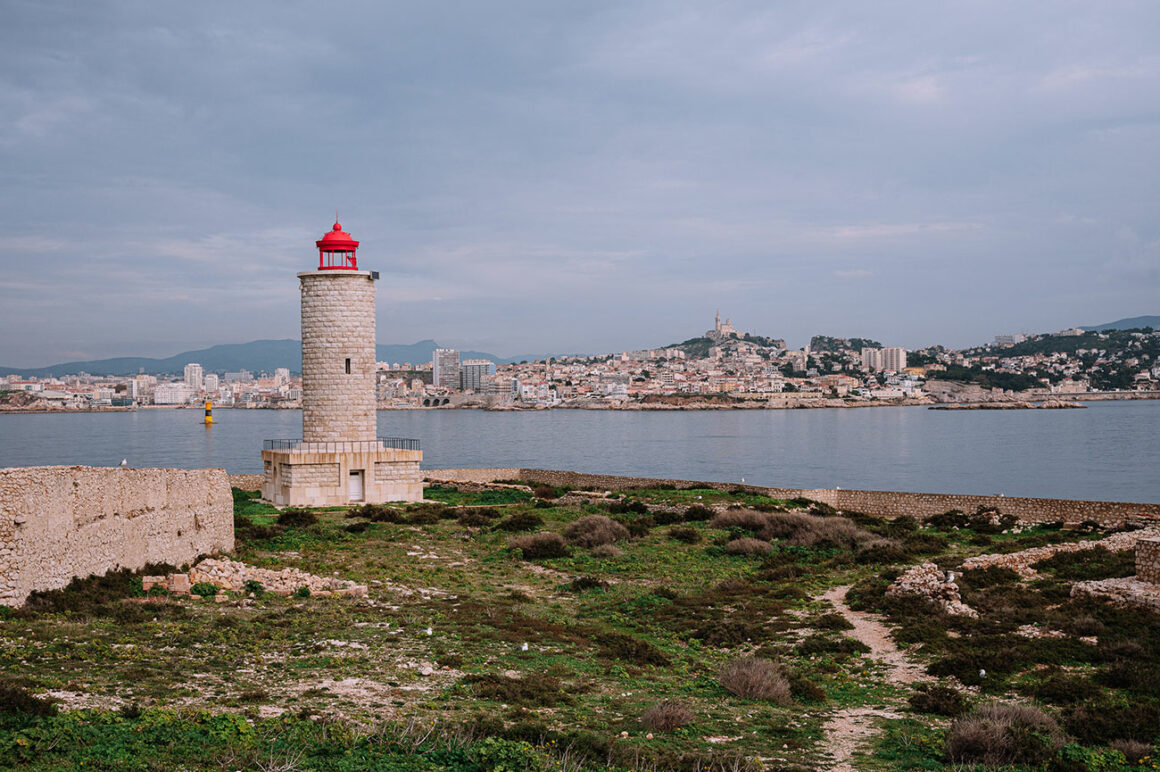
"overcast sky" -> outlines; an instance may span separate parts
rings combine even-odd
[[[298,336],[298,271],[317,265],[314,243],[338,217],[361,244],[360,266],[378,270],[378,341],[403,344],[423,339],[496,353],[605,352],[667,344],[704,332],[718,307],[738,328],[804,345],[812,334],[873,337],[889,345],[974,345],[1003,332],[1044,331],[1160,312],[1160,6],[1154,2],[570,2],[64,2],[7,0],[0,42],[0,365],[23,366],[118,355],[163,356],[218,343]]]

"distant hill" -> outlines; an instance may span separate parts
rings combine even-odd
[[[43,377],[55,377],[83,372],[95,375],[130,375],[142,372],[153,375],[182,373],[185,365],[192,362],[200,363],[206,372],[225,373],[245,369],[256,374],[263,371],[272,373],[276,368],[285,367],[296,373],[301,372],[301,344],[299,340],[285,339],[281,340],[261,340],[238,344],[224,344],[203,349],[183,352],[167,358],[125,357],[98,360],[69,362],[38,368],[0,367],[0,376],[13,375]],[[440,346],[433,340],[424,340],[413,344],[383,344],[376,347],[376,361],[422,363],[431,361],[433,350]],[[502,358],[485,352],[460,351],[461,358],[489,359],[499,364],[544,358],[543,355]]]
[[[838,352],[844,350],[860,351],[864,348],[875,348],[879,349],[883,347],[881,343],[872,339],[854,338],[838,338],[820,335],[816,335],[811,338],[810,345],[810,350],[816,352]]]
[[[1137,317],[1127,318],[1112,322],[1099,325],[1085,326],[1080,327],[1080,329],[1097,332],[1111,330],[1119,330],[1138,329],[1148,327],[1155,329],[1160,329],[1160,316],[1139,316]]]

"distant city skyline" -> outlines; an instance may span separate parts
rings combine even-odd
[[[360,265],[380,272],[377,340],[402,343],[430,338],[444,346],[513,356],[526,352],[593,352],[666,345],[674,335],[698,335],[717,306],[741,329],[783,338],[796,349],[814,335],[863,336],[911,349],[936,343],[959,348],[1020,332],[1042,332],[1160,311],[1160,71],[1159,6],[1127,2],[1053,7],[987,2],[960,5],[595,2],[572,6],[504,2],[456,7],[351,2],[328,12],[260,0],[240,6],[146,5],[107,0],[63,12],[55,4],[15,4],[0,31],[0,198],[5,216],[0,236],[0,366],[25,367],[126,355],[161,356],[216,343],[298,337],[298,272],[314,264],[313,244],[338,217],[361,245]]]

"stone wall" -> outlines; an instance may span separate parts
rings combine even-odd
[[[922,517],[954,509],[970,513],[981,506],[998,508],[1001,513],[1014,515],[1028,522],[1055,522],[1076,523],[1089,520],[1105,525],[1111,525],[1133,515],[1145,515],[1160,516],[1160,504],[1072,500],[1042,498],[916,493],[903,493],[879,491],[838,490],[836,508],[860,511],[887,517],[906,515]]]
[[[285,464],[281,470],[283,484],[292,486],[313,487],[339,487],[342,482],[339,476],[340,468],[337,462],[324,463]]]
[[[261,474],[228,474],[229,482],[231,487],[246,491],[256,491],[260,490],[264,482],[265,476]]]
[[[549,470],[500,468],[496,469],[458,469],[424,470],[424,476],[433,481],[464,482],[484,482],[501,479],[519,479],[534,483],[597,488],[606,490],[651,487],[662,485],[677,487],[700,487],[721,490],[739,490],[785,499],[802,497],[821,502],[842,510],[857,511],[884,517],[912,516],[918,519],[955,509],[973,513],[980,507],[995,507],[1005,514],[1012,514],[1027,522],[1054,522],[1077,523],[1087,520],[1110,526],[1134,515],[1160,519],[1160,504],[993,496],[829,489],[776,488],[728,483],[657,478],[628,477]]]
[[[150,563],[185,564],[201,555],[232,550],[234,545],[232,495],[225,470],[133,469],[56,466],[0,469],[0,605],[20,605],[32,591],[64,587],[75,577],[101,575],[117,568],[138,569]]]
[[[301,283],[302,385],[303,439],[307,441],[357,441],[374,440],[377,435],[377,421],[375,387],[375,286],[369,271],[322,270],[298,273]]]
[[[374,480],[381,483],[390,482],[413,482],[422,479],[418,461],[401,461],[387,462],[379,461],[374,463]]]
[[[1137,579],[1142,582],[1156,585],[1160,585],[1160,537],[1141,539],[1136,542],[1136,565]]]

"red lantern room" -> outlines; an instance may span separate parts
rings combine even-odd
[[[351,235],[343,231],[341,226],[336,220],[331,231],[325,234],[316,244],[319,250],[319,270],[331,270],[336,269],[357,270],[356,252],[359,242],[352,239]]]

